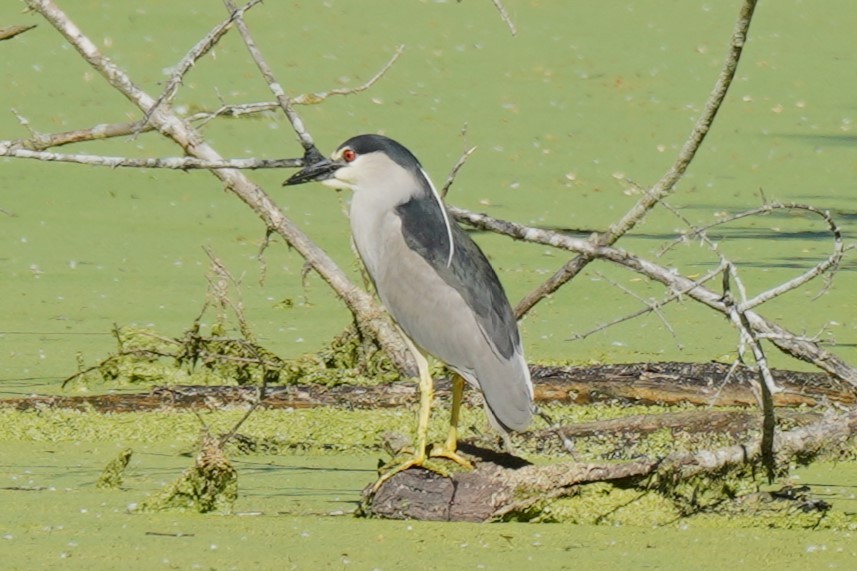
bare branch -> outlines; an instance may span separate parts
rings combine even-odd
[[[0,28],[0,41],[7,40],[11,39],[18,35],[28,31],[36,27],[36,25],[13,25]]]
[[[300,116],[295,112],[292,102],[274,76],[272,71],[251,35],[242,15],[238,15],[235,21],[239,31],[250,54],[281,108],[291,124],[303,148],[309,153],[315,150],[313,138],[306,129]],[[236,12],[232,0],[225,0],[225,5],[230,12]]]
[[[744,310],[740,309],[735,303],[730,290],[730,278],[737,280],[737,270],[732,263],[727,262],[727,270],[723,274],[724,292],[723,298],[727,308],[730,319],[739,331],[743,342],[747,343],[752,350],[760,378],[758,384],[763,415],[762,436],[760,440],[760,453],[763,464],[766,469],[769,482],[775,480],[776,470],[776,461],[774,451],[774,438],[776,426],[776,418],[774,410],[773,394],[781,390],[776,384],[767,363],[767,359],[763,349],[757,338]],[[742,298],[746,295],[742,291]]]
[[[126,136],[136,133],[147,132],[155,129],[149,125],[144,125],[142,121],[107,124],[100,124],[87,129],[82,129],[50,134],[39,133],[30,127],[32,137],[28,139],[21,139],[0,142],[0,146],[11,148],[16,148],[40,151],[53,147],[82,142]]]
[[[352,95],[367,90],[383,77],[400,57],[404,50],[404,45],[399,45],[390,60],[374,75],[369,80],[358,86],[345,88],[337,88],[322,92],[317,92],[309,94],[302,94],[291,98],[292,105],[313,105],[321,103],[328,98],[332,96],[343,96]]]
[[[242,17],[245,12],[261,2],[261,0],[252,0],[239,9],[234,9],[228,18],[223,22],[219,24],[197,43],[175,67],[162,94],[146,114],[143,124],[147,124],[150,116],[162,103],[171,101],[177,92],[185,76],[198,60],[211,50],[227,32],[237,18]]]
[[[517,30],[515,25],[512,21],[505,7],[500,0],[492,0],[494,5],[500,14],[502,20],[505,22],[509,29],[512,36],[517,36]]]
[[[445,198],[458,173],[470,156],[474,153],[478,146],[474,146],[465,151],[451,171],[440,193],[441,197]]]
[[[724,99],[736,71],[745,43],[757,0],[744,0],[733,34],[729,51],[723,68],[705,106],[690,135],[682,147],[675,162],[656,184],[617,222],[605,232],[594,235],[590,240],[594,245],[605,246],[612,245],[622,236],[630,230],[663,198],[672,192],[676,184],[684,173],[701,145]],[[516,315],[520,318],[544,297],[554,292],[580,272],[592,259],[584,256],[577,256],[568,262],[546,281],[526,296],[515,308]]]
[[[19,115],[12,109],[21,124],[31,132],[31,138],[0,142],[0,145],[33,150],[43,150],[53,147],[82,142],[133,135],[155,130],[145,119],[140,121],[97,125],[90,128],[52,134],[39,133],[32,127],[27,119]],[[292,105],[313,105],[318,104],[333,96],[346,96],[366,91],[382,78],[403,53],[404,46],[399,46],[389,61],[370,79],[359,86],[347,88],[338,88],[327,91],[298,95],[291,99]],[[186,121],[203,125],[218,117],[238,117],[272,111],[279,108],[278,102],[258,102],[241,104],[223,105],[214,112],[200,112],[188,117]]]
[[[21,125],[29,130],[32,138],[7,141],[0,141],[0,149],[8,153],[8,149],[25,149],[40,151],[53,147],[82,142],[133,135],[154,130],[149,121],[150,114],[163,102],[173,97],[183,77],[198,58],[220,38],[239,14],[243,13],[262,0],[253,0],[208,34],[180,63],[171,78],[170,83],[153,108],[146,112],[144,119],[140,121],[97,125],[90,128],[51,134],[38,133],[26,119],[13,110]],[[403,53],[404,46],[399,46],[389,61],[367,81],[356,87],[338,88],[327,91],[298,95],[290,100],[293,105],[316,105],[333,96],[346,96],[366,91],[382,78]],[[279,102],[258,102],[222,106],[214,112],[201,112],[188,117],[187,121],[203,125],[220,116],[237,117],[276,110],[280,107]],[[232,162],[228,164],[207,166],[165,166],[145,164],[139,166],[167,168],[216,168],[220,166],[227,168],[265,168],[298,167],[304,163],[288,163],[272,162],[270,166],[248,166]],[[137,166],[134,159],[126,159],[130,164],[112,165],[118,158],[105,157],[108,166]],[[83,162],[87,164],[102,164],[72,159],[66,162]],[[46,159],[39,160],[65,160],[60,158]],[[174,163],[176,159],[162,159]],[[21,158],[39,158],[29,156]]]
[[[596,245],[590,241],[578,239],[558,233],[498,219],[451,206],[447,209],[457,220],[479,228],[510,236],[514,239],[537,243],[576,252],[582,258],[607,260],[628,268],[663,284],[673,291],[679,291],[713,309],[728,316],[728,310],[721,295],[667,268],[640,258],[624,250],[610,246]],[[857,371],[838,357],[822,348],[817,343],[795,336],[783,328],[748,309],[745,313],[753,330],[761,335],[766,335],[779,349],[796,358],[812,364],[857,387]]]
[[[803,210],[814,214],[822,218],[827,224],[834,241],[833,250],[829,256],[802,274],[780,285],[765,291],[752,298],[742,302],[740,306],[741,311],[756,307],[787,292],[798,288],[819,276],[837,270],[846,249],[842,239],[841,232],[829,213],[810,205],[795,203],[769,203],[757,208],[741,212],[701,227],[694,227],[692,231],[671,242],[661,249],[661,254],[691,236],[697,236],[706,241],[716,252],[719,247],[706,236],[707,230],[748,217],[768,214],[776,210]],[[670,207],[671,211],[684,220],[680,214]],[[746,299],[745,293],[741,294]]]
[[[629,315],[615,319],[609,323],[599,326],[583,335],[576,335],[572,337],[575,339],[581,339],[586,337],[597,331],[603,330],[613,325],[650,313],[654,313],[660,320],[673,338],[678,348],[682,349],[683,347],[669,321],[661,310],[662,307],[673,301],[680,298],[680,294],[673,292],[665,299],[661,301],[653,301],[644,299],[628,288],[604,275],[599,272],[597,275],[611,285],[640,302],[645,307]],[[703,281],[695,283],[705,283]]]
[[[53,162],[63,162],[115,168],[119,167],[142,168],[156,168],[186,170],[199,169],[252,169],[291,168],[303,166],[304,162],[302,158],[284,159],[254,159],[205,160],[192,157],[134,158],[81,154],[67,154],[44,151],[32,151],[27,149],[13,148],[9,142],[0,141],[0,156],[39,160]]]
[[[298,95],[290,99],[291,105],[316,105],[333,96],[344,96],[356,94],[367,90],[382,78],[403,53],[404,46],[399,46],[391,58],[376,74],[367,81],[359,86],[346,88],[338,88],[326,91]],[[278,101],[271,102],[261,102],[231,105],[224,105],[212,112],[200,112],[189,117],[188,121],[204,124],[217,117],[223,116],[228,117],[237,117],[273,111],[281,107]]]

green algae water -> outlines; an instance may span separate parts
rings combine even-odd
[[[605,569],[650,567],[670,569],[699,568],[848,568],[855,555],[854,530],[817,520],[818,529],[779,529],[775,520],[760,526],[746,519],[733,521],[719,517],[678,520],[653,497],[627,497],[620,509],[610,509],[610,526],[585,520],[606,496],[585,498],[588,510],[576,512],[582,505],[561,501],[555,512],[581,518],[578,524],[450,524],[358,520],[352,517],[361,489],[374,480],[377,455],[365,452],[265,454],[239,455],[232,460],[239,474],[240,495],[231,515],[168,512],[139,513],[139,504],[170,484],[187,465],[194,431],[178,428],[171,420],[159,419],[174,430],[172,435],[147,431],[136,436],[124,430],[115,436],[86,434],[74,441],[31,438],[0,438],[0,496],[3,500],[2,547],[7,568],[61,567],[190,568],[197,566],[230,569],[329,568],[388,569],[505,568],[539,563],[556,569],[573,568]],[[840,483],[857,477],[853,466],[821,463],[793,474],[794,481],[811,486],[839,510],[855,510],[854,486]],[[135,451],[119,488],[98,488],[100,470],[128,446]],[[80,414],[95,426],[134,421]]]
[[[490,2],[374,2],[270,3],[252,9],[247,21],[282,84],[293,95],[361,84],[404,43],[404,56],[371,91],[298,109],[324,153],[358,132],[382,132],[411,147],[439,185],[465,149],[478,145],[448,196],[451,203],[519,222],[586,233],[607,228],[639,198],[625,177],[647,187],[669,168],[719,73],[738,3],[631,1],[625,3],[505,1],[520,34],[513,39]],[[128,508],[171,481],[188,464],[199,421],[190,415],[155,422],[132,416],[42,418],[52,429],[10,412],[0,439],[0,551],[8,568],[58,567],[371,568],[494,568],[540,564],[555,568],[698,568],[850,568],[855,548],[850,530],[711,529],[699,522],[668,525],[447,525],[353,520],[348,515],[377,467],[377,444],[352,429],[339,435],[340,449],[250,457],[237,461],[240,493],[235,515],[137,514]],[[265,229],[249,210],[204,172],[111,169],[1,159],[0,174],[0,390],[3,397],[60,392],[59,381],[77,368],[78,356],[89,364],[115,350],[113,324],[150,328],[168,336],[179,336],[199,313],[206,297],[209,247],[242,282],[243,306],[262,344],[285,358],[318,350],[350,322],[349,314],[315,275],[302,279],[303,261],[277,240],[257,261]],[[857,218],[851,193],[856,172],[853,33],[857,7],[845,0],[816,5],[792,0],[759,6],[736,78],[712,131],[669,203],[698,226],[771,200],[806,202],[829,211],[852,242]],[[662,289],[622,270],[597,263],[533,311],[521,324],[529,359],[589,362],[733,359],[738,336],[723,318],[688,303],[664,309],[669,328],[656,316],[642,317],[572,343],[574,335],[643,307],[623,287],[643,298],[661,299]],[[0,5],[0,25],[39,23],[39,27],[0,45],[0,140],[31,136],[8,109],[13,108],[39,132],[62,131],[139,118],[39,17],[21,13],[21,2]],[[65,1],[63,7],[91,39],[151,94],[159,94],[174,64],[225,15],[219,1],[186,5],[150,0],[132,5]],[[828,254],[832,243],[822,224],[804,216],[783,213],[736,222],[711,234],[739,268],[751,295],[802,272]],[[819,336],[847,361],[857,363],[857,300],[852,256],[820,298],[821,282],[767,304],[759,312],[796,332]],[[188,74],[174,107],[183,114],[272,98],[237,35],[231,33]],[[250,173],[300,226],[360,282],[343,211],[348,197],[320,188],[281,189],[288,171]],[[301,155],[290,126],[276,113],[249,120],[215,120],[203,129],[208,141],[225,156],[270,158]],[[478,234],[514,303],[568,259],[566,253]],[[652,258],[684,223],[666,210],[657,210],[619,245]],[[150,133],[138,137],[73,146],[60,150],[130,156],[176,156],[180,151]],[[829,487],[838,509],[853,512],[854,464],[842,463],[797,472],[803,481]],[[692,244],[674,249],[658,261],[688,274],[702,274],[718,262],[708,249]],[[100,471],[127,445],[135,449],[122,489],[97,490]],[[316,438],[326,421],[302,419],[294,438]],[[408,428],[412,415],[378,420]],[[776,366],[800,367],[772,353]]]

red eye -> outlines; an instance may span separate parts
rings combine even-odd
[[[353,150],[349,148],[350,149],[345,149],[342,153],[342,158],[347,162],[353,162],[357,157],[357,153]]]

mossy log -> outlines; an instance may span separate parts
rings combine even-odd
[[[362,516],[381,518],[479,522],[501,520],[522,520],[539,518],[541,510],[551,500],[574,495],[586,484],[607,482],[618,486],[657,489],[667,494],[692,479],[721,478],[730,471],[745,472],[760,466],[761,454],[760,439],[754,439],[734,446],[691,452],[677,452],[662,458],[642,458],[629,461],[604,463],[564,462],[545,465],[533,465],[514,457],[471,447],[462,447],[462,451],[473,460],[476,470],[443,476],[421,468],[411,468],[393,476],[373,492],[373,485],[363,491]],[[779,462],[786,464],[795,457],[810,457],[824,449],[853,437],[857,429],[857,409],[848,413],[830,417],[805,427],[779,433],[775,439],[775,451]]]

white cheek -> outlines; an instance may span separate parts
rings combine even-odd
[[[326,180],[320,181],[324,186],[338,190],[354,190],[354,184],[342,175],[346,174],[340,169],[334,173],[332,177]]]

